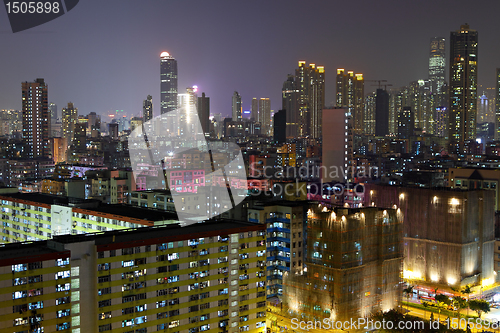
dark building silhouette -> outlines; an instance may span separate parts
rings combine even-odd
[[[119,128],[119,124],[117,123],[111,123],[109,124],[108,125],[109,129],[109,133],[110,137],[114,140],[117,140],[118,138]]]
[[[389,134],[388,123],[389,125],[389,95],[386,90],[382,89],[377,89],[376,95],[375,118],[375,136],[384,136]]]
[[[286,110],[279,110],[278,112],[274,114],[273,129],[274,127],[274,141],[280,144],[285,142],[286,140]]]
[[[411,107],[404,107],[399,111],[398,116],[398,138],[401,139],[409,139],[411,138],[409,137],[413,135],[414,125],[414,116]]]
[[[210,122],[209,118],[210,114],[210,98],[205,96],[205,93],[203,92],[201,97],[198,97],[197,105],[198,113],[198,114],[203,131],[206,136],[210,131]]]

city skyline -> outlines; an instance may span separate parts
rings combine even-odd
[[[373,8],[374,4],[364,3],[360,8],[356,3],[342,4],[315,2],[310,5],[323,9],[318,13],[301,17],[309,29],[301,29],[300,25],[288,27],[288,34],[283,35],[279,27],[289,20],[303,15],[293,4],[255,2],[230,7],[221,2],[195,3],[192,7],[181,4],[121,3],[123,16],[113,14],[118,2],[99,3],[100,10],[96,11],[95,2],[83,3],[63,17],[25,32],[11,34],[6,18],[0,26],[2,43],[9,50],[0,66],[4,75],[0,88],[0,109],[22,109],[18,83],[43,78],[49,87],[49,102],[62,106],[71,101],[85,114],[95,112],[102,115],[121,109],[130,117],[141,115],[144,96],[152,95],[156,115],[160,109],[160,90],[157,82],[159,53],[168,51],[179,63],[178,78],[180,91],[195,84],[211,98],[211,112],[229,116],[231,112],[231,95],[234,90],[240,91],[244,110],[250,110],[252,98],[268,97],[272,101],[271,110],[279,110],[282,85],[288,74],[292,74],[297,62],[301,60],[324,65],[326,77],[325,105],[333,105],[335,101],[335,74],[337,68],[354,68],[369,80],[385,79],[396,87],[406,85],[411,81],[428,78],[429,43],[432,37],[446,36],[466,22],[481,34],[481,65],[478,76],[479,84],[478,90],[495,86],[496,55],[500,54],[500,47],[495,44],[495,28],[490,23],[498,5],[489,4],[476,13],[466,12],[459,3],[447,1],[432,5],[433,11],[429,13],[424,3],[417,4],[387,3],[381,8]],[[359,26],[339,34],[345,24],[343,17],[333,21],[327,19],[332,12],[347,12],[355,10]],[[252,48],[253,52],[236,52],[231,47],[234,40],[243,41],[243,45],[260,44],[265,47]],[[261,19],[263,23],[258,26],[251,24],[252,13],[257,12],[266,7],[268,13]],[[162,13],[171,11],[178,13],[167,24],[162,19]],[[160,31],[175,28],[179,33],[165,37]],[[148,12],[148,24],[142,25],[138,19],[144,12]],[[240,21],[230,15],[235,12],[242,12]],[[90,17],[98,23],[91,27],[86,22]],[[43,49],[35,58],[32,54],[32,49]],[[70,59],[62,49],[72,50]],[[398,15],[403,9],[412,15]],[[375,88],[366,86],[365,93]],[[445,11],[454,15],[441,16]],[[449,55],[449,40],[445,49]],[[184,20],[189,13],[193,19]]]

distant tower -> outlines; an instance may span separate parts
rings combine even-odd
[[[274,130],[273,137],[275,142],[281,144],[285,143],[286,141],[286,110],[279,110],[278,112],[273,115],[274,119],[273,124]]]
[[[177,101],[178,87],[177,78],[178,80],[177,67],[177,61],[167,52],[162,52],[160,55],[160,76],[161,80],[160,87],[160,97],[161,115],[168,113],[177,109],[178,107]],[[171,113],[168,117],[165,125],[168,132],[177,134],[178,122],[174,114]]]
[[[298,61],[298,67],[295,71],[295,80],[298,91],[297,99],[298,125],[299,136],[304,137],[321,138],[322,112],[324,106],[325,96],[325,71],[323,66],[316,67],[315,63],[307,66],[305,61]]]
[[[298,92],[297,85],[295,81],[295,77],[292,75],[288,75],[287,80],[283,83],[282,94],[282,109],[286,111],[286,138],[299,138],[299,122],[298,118],[299,114],[297,104],[298,106]]]
[[[413,113],[412,112],[411,107],[404,107],[399,111],[398,118],[398,138],[401,139],[409,139],[413,135],[414,125]]]
[[[23,139],[28,148],[28,157],[32,158],[49,157],[50,153],[49,140],[49,128],[48,97],[48,88],[43,79],[39,78],[32,82],[22,82],[22,104],[23,126]]]
[[[189,133],[194,136],[200,134],[194,132],[197,127],[195,125],[198,120],[198,110],[197,112],[198,99],[197,95],[198,87],[194,86],[192,87],[186,88],[186,94],[178,94],[178,104],[181,109],[179,122],[179,135],[183,136]]]
[[[235,121],[241,121],[242,119],[242,104],[241,97],[237,91],[234,91],[232,98],[232,120]]]
[[[258,121],[260,122],[261,126],[261,133],[266,136],[270,136],[271,126],[270,128],[271,120],[271,106],[270,99],[268,98],[260,98],[259,103],[259,116]]]
[[[210,132],[210,98],[205,96],[205,92],[203,92],[201,97],[198,97],[198,116],[205,136],[208,136]]]
[[[450,41],[450,62],[449,83],[450,87],[449,120],[449,138],[451,143],[462,153],[465,141],[476,139],[477,93],[477,87],[478,35],[477,31],[469,29],[469,25],[466,24],[461,26],[460,30],[451,32]]]
[[[78,109],[74,107],[73,103],[69,102],[66,108],[62,108],[62,135],[66,140],[67,146],[71,145],[74,138],[75,128],[78,118]]]
[[[153,109],[152,96],[150,95],[148,95],[146,100],[143,101],[143,121],[144,123],[152,119],[153,117]]]
[[[364,81],[363,74],[356,74],[352,71],[348,71],[346,75],[344,69],[337,69],[336,103],[336,107],[341,108],[347,108],[348,112],[352,118],[355,133],[359,134],[363,133],[364,121]]]
[[[57,105],[54,103],[50,103],[49,106],[49,115],[52,122],[55,123],[57,120]]]
[[[249,118],[253,121],[257,121],[259,117],[258,112],[258,100],[257,98],[253,98],[252,100],[251,109],[251,118]]]
[[[431,83],[431,93],[438,95],[442,95],[444,93],[443,88],[445,81],[445,38],[441,37],[435,37],[431,39],[430,45],[429,68],[429,80]],[[437,102],[437,106],[442,106],[442,103]]]

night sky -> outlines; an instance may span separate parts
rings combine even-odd
[[[496,1],[288,1],[136,0],[82,0],[72,11],[50,22],[23,32],[12,34],[4,7],[0,11],[0,109],[21,109],[21,82],[43,77],[49,86],[49,102],[57,103],[59,111],[71,100],[84,116],[93,111],[103,115],[118,109],[131,116],[142,113],[142,102],[149,93],[153,96],[155,116],[159,114],[160,52],[169,51],[178,60],[179,92],[184,92],[186,87],[196,85],[211,98],[211,113],[230,114],[232,93],[236,89],[242,96],[244,110],[249,109],[252,97],[271,97],[273,111],[281,108],[281,87],[288,73],[293,73],[299,59],[326,66],[326,105],[334,101],[336,67],[365,74],[365,79],[385,79],[396,87],[418,79],[427,79],[429,44],[431,36],[446,37],[448,52],[450,32],[466,22],[479,33],[478,59],[479,83],[487,87],[494,87],[495,68],[500,66],[499,18],[500,2]],[[366,82],[365,92],[376,89]]]

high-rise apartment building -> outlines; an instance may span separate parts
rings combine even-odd
[[[267,298],[283,297],[283,279],[286,274],[293,274],[302,273],[304,268],[306,251],[306,205],[302,202],[280,201],[272,203],[263,203],[248,210],[248,220],[252,222],[257,222],[267,226],[267,249],[266,253],[267,259]]]
[[[162,52],[160,55],[160,106],[162,115],[178,109],[178,100],[177,96],[178,92],[178,84],[177,61],[167,52]],[[173,113],[171,113],[166,119],[165,128],[168,134],[173,134],[177,135],[178,125],[178,120]]]
[[[259,101],[259,105],[258,122],[260,122],[261,126],[261,133],[265,136],[269,136],[270,134],[271,129],[270,125],[271,121],[271,103],[269,98],[260,98]]]
[[[354,74],[353,70],[346,73],[344,69],[337,69],[336,92],[336,106],[339,108],[347,108],[347,110],[351,115],[353,121],[354,131],[357,135],[363,133],[364,127],[364,79],[362,74]]]
[[[295,75],[288,75],[287,81],[284,82],[282,90],[282,109],[287,110],[287,137],[292,138],[305,137],[316,138],[321,138],[322,120],[322,112],[325,102],[325,71],[324,66],[316,66],[314,63],[307,66],[305,61],[298,61],[298,67],[295,71]]]
[[[476,139],[477,86],[478,42],[478,35],[477,31],[470,29],[468,24],[460,26],[460,30],[451,32],[450,39],[450,64],[449,83],[450,87],[449,120],[449,137],[450,141],[454,146],[453,150],[463,151],[464,142]]]
[[[65,140],[67,145],[70,146],[74,138],[75,127],[78,121],[78,109],[74,107],[73,103],[69,102],[66,108],[62,108],[62,135]]]
[[[365,98],[365,102],[364,125],[364,131],[366,135],[375,135],[376,113],[376,94],[374,93],[370,93],[372,94],[368,94]]]
[[[22,82],[22,103],[23,125],[23,139],[28,149],[27,157],[31,158],[50,157],[49,137],[50,127],[48,109],[48,88],[43,78],[39,78],[32,82]]]
[[[153,109],[152,96],[150,95],[148,95],[146,100],[143,101],[143,121],[146,122],[152,119],[153,117]]]
[[[310,64],[307,67],[305,61],[299,61],[298,67],[295,71],[295,78],[298,91],[298,101],[297,105],[298,109],[299,127],[299,136],[315,138],[321,138],[322,111],[325,103],[325,72],[323,66],[317,66],[314,64]]]
[[[236,91],[234,91],[232,98],[232,120],[235,121],[241,121],[242,119],[242,103],[240,94]]]
[[[201,97],[198,97],[198,116],[200,120],[203,131],[206,137],[207,136],[208,136],[210,132],[210,98],[205,96],[205,92],[203,92]]]
[[[23,244],[10,244],[1,248],[0,275],[1,299],[6,300],[0,304],[0,316],[5,319],[0,322],[0,330],[8,332],[53,332],[57,331],[88,332],[149,332],[168,331],[183,332],[222,331],[230,333],[249,332],[254,333],[266,332],[266,289],[265,225],[246,222],[226,221],[208,222],[180,228],[174,225],[156,228],[147,228],[85,236],[77,235],[56,237],[52,240]]]

